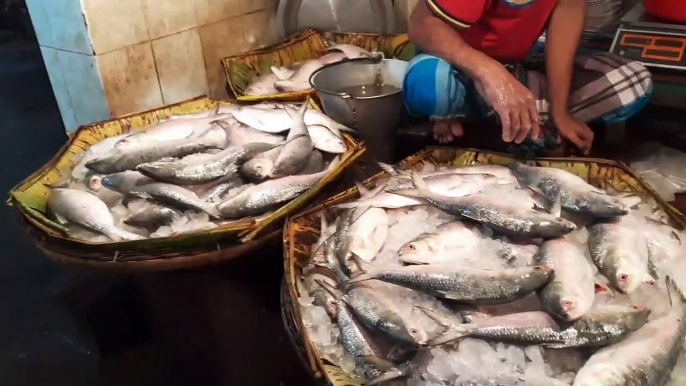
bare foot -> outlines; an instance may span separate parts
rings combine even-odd
[[[433,126],[434,138],[441,143],[447,143],[453,141],[457,137],[461,137],[464,133],[462,123],[458,121],[454,120],[442,120],[434,122],[434,128]]]

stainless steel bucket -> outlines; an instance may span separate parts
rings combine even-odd
[[[333,119],[342,124],[357,130],[361,138],[365,141],[367,149],[378,161],[393,162],[397,129],[406,114],[402,93],[402,84],[408,63],[400,60],[373,58],[363,58],[334,63],[323,67],[313,73],[310,78],[310,84],[316,91],[321,101],[324,112]],[[375,84],[394,86],[394,90],[380,95],[362,96],[353,96],[340,90],[352,87]]]

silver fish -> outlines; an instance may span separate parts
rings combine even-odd
[[[285,80],[280,80],[275,82],[274,85],[276,89],[282,92],[286,92],[299,91],[311,89],[311,85],[309,83],[309,79],[312,74],[313,73],[324,65],[324,63],[317,59],[311,59],[306,61],[295,71],[291,77]]]
[[[216,145],[202,140],[180,140],[176,141],[155,142],[140,144],[133,147],[123,149],[119,149],[108,153],[104,156],[92,159],[85,164],[87,168],[101,174],[109,174],[131,170],[135,170],[138,165],[159,160],[163,158],[172,157],[178,158],[195,153],[201,153],[211,149],[220,148]]]
[[[217,180],[236,172],[239,164],[262,152],[272,149],[274,145],[261,143],[253,143],[240,146],[232,146],[224,150],[209,157],[205,157],[188,161],[183,160],[177,161],[161,161],[142,164],[137,167],[138,171],[149,177],[160,181],[182,185],[191,185],[202,184]]]
[[[398,252],[400,262],[408,264],[428,264],[444,262],[449,252],[451,258],[455,257],[455,249],[460,248],[464,248],[466,252],[470,253],[474,252],[473,248],[478,245],[480,238],[479,232],[461,222],[453,221],[441,225],[432,232],[426,233],[411,241],[402,246]]]
[[[314,298],[313,304],[324,308],[331,319],[335,320],[337,316],[337,303],[335,297],[328,291],[321,286],[318,282],[324,282],[332,287],[336,287],[338,284],[333,273],[327,268],[318,266],[308,269],[304,276],[304,283],[308,293]]]
[[[553,275],[553,270],[545,266],[540,266],[494,270],[484,270],[450,265],[432,264],[430,265],[416,265],[385,269],[373,270],[355,277],[346,283],[350,284],[375,279],[395,284],[427,293],[443,298],[470,304],[501,304],[511,302],[523,297],[547,284]]]
[[[327,127],[323,125],[318,124],[316,125],[308,125],[307,128],[308,133],[313,143],[314,148],[328,153],[337,154],[343,154],[347,149],[346,144],[342,137],[337,135]]]
[[[567,328],[562,331],[561,335],[564,340],[563,344],[550,346],[554,348],[589,347],[601,347],[619,342],[631,332],[636,330],[645,324],[650,314],[650,310],[644,307],[640,307],[621,305],[602,305],[593,308]]]
[[[267,133],[277,134],[290,130],[293,126],[293,120],[286,109],[289,105],[278,105],[277,108],[269,109],[263,108],[264,104],[249,106],[242,106],[233,113],[235,119],[241,123],[254,129]],[[305,112],[304,121],[306,126],[312,126],[316,125],[323,126],[329,129],[337,138],[342,139],[342,131],[354,132],[355,131],[335,121],[323,113],[314,109],[309,109]]]
[[[210,188],[204,192],[198,197],[205,202],[213,202],[219,199],[232,189],[236,188],[244,184],[241,178],[237,177],[225,182],[221,182]]]
[[[548,312],[564,320],[575,320],[581,317],[592,307],[595,297],[595,279],[593,271],[582,250],[573,243],[562,238],[545,241],[539,250],[536,264],[550,266],[554,271],[554,276],[550,283],[539,292],[541,302]]]
[[[244,125],[239,122],[230,123],[225,120],[222,120],[212,123],[222,128],[226,132],[228,145],[233,146],[239,146],[251,143],[266,143],[276,145],[283,143],[285,140],[285,136],[272,134],[252,128],[252,127]]]
[[[264,182],[251,187],[234,197],[219,204],[219,210],[226,218],[242,218],[247,216],[258,215],[268,211],[276,205],[292,200],[315,185],[323,178],[338,164],[338,159],[334,159],[326,170],[316,174],[292,176],[275,179]]]
[[[142,177],[138,172],[127,172],[108,175],[102,179],[103,186],[127,195],[150,199],[182,209],[188,209],[206,212],[211,217],[216,219],[221,217],[215,205],[203,201],[192,191],[176,185],[154,181],[150,181],[147,177]]]
[[[327,283],[319,281],[319,284],[333,295],[336,300],[337,306],[337,314],[336,321],[341,332],[341,342],[346,351],[352,355],[358,368],[362,371],[365,377],[372,380],[371,384],[378,383],[382,381],[404,376],[410,368],[403,369],[399,368],[394,364],[386,359],[389,350],[382,346],[378,340],[362,325],[357,321],[350,309],[346,303],[341,292],[327,285]]]
[[[624,339],[613,345],[601,349],[591,356],[584,366],[578,371],[573,386],[664,386],[669,380],[678,358],[682,352],[686,335],[686,319],[684,301],[676,287],[669,283],[670,293],[679,299],[673,299],[670,311],[660,318],[650,321],[637,330],[632,332]]]
[[[152,203],[148,203],[144,208],[136,212],[123,221],[125,224],[136,227],[142,227],[151,230],[156,229],[161,226],[170,224],[173,221],[183,215],[180,211],[160,205]]]
[[[517,345],[542,345],[561,344],[563,340],[560,335],[559,325],[545,312],[528,312],[492,317],[473,324],[460,324],[431,310],[423,309],[426,314],[432,316],[434,320],[441,321],[444,326],[449,329],[427,343],[431,346],[444,344],[467,337],[500,343],[505,343]]]
[[[214,115],[203,118],[182,118],[164,121],[128,135],[120,140],[115,144],[115,148],[120,149],[126,149],[141,145],[159,142],[173,141],[196,138],[202,135],[210,128],[213,121],[230,117],[230,115],[224,114]]]
[[[294,74],[295,70],[287,67],[281,66],[271,66],[270,69],[272,72],[272,74],[276,76],[278,81],[279,80],[286,80],[288,79]]]
[[[297,175],[304,175],[317,173],[323,170],[324,166],[324,161],[322,153],[316,150],[313,150],[308,161],[306,165]]]
[[[408,314],[403,315],[397,305],[402,301],[386,289],[387,284],[374,281],[369,281],[356,286],[348,290],[344,297],[345,301],[351,307],[361,322],[371,330],[377,332],[395,343],[418,347],[426,343],[428,337],[426,332],[413,321]]]
[[[552,203],[555,199],[556,195],[560,195],[562,208],[574,212],[601,218],[620,216],[628,213],[628,209],[621,201],[594,187],[578,176],[561,169],[545,167],[534,167],[517,162],[508,165],[518,178],[524,183],[543,195]]]
[[[426,180],[437,177],[457,176],[478,175],[489,175],[495,177],[496,184],[508,184],[516,182],[516,178],[513,174],[507,167],[499,165],[471,165],[469,166],[461,166],[449,167],[444,170],[415,172],[414,173]],[[380,163],[379,166],[383,169],[389,172],[397,178],[411,180],[411,173],[406,170],[401,170],[386,164]]]
[[[535,244],[519,243],[508,240],[504,238],[498,238],[502,248],[499,250],[498,255],[509,264],[516,266],[518,262],[521,265],[532,265],[533,260],[539,250],[539,246]]]
[[[261,180],[268,178],[274,166],[274,163],[278,157],[283,147],[279,146],[257,155],[243,164],[240,169],[242,175],[253,180]]]
[[[289,132],[286,142],[278,157],[270,174],[271,177],[282,177],[296,174],[305,167],[313,150],[313,144],[303,119],[304,115],[309,103],[309,97],[302,105],[298,111],[292,115],[293,127]]]
[[[112,216],[106,204],[92,194],[81,190],[65,188],[51,189],[48,204],[48,208],[55,216],[60,223],[80,226],[106,236],[114,241],[129,240],[138,240],[143,238],[141,236],[125,231],[116,227]]]
[[[350,44],[332,44],[331,46],[324,48],[323,52],[324,51],[339,51],[345,56],[337,56],[330,59],[325,59],[325,61],[329,60],[338,61],[345,59],[343,58],[353,59],[357,58],[370,57],[372,54],[368,51],[358,46]],[[333,54],[328,54],[327,56]]]
[[[480,223],[496,231],[509,236],[533,238],[542,238],[559,237],[576,229],[574,223],[558,217],[557,215],[538,212],[524,206],[505,201],[501,197],[479,194],[462,197],[448,197],[431,191],[426,183],[418,175],[413,175],[413,181],[421,197],[440,209],[450,214],[467,218]]]
[[[245,95],[252,96],[259,96],[264,95],[277,94],[278,90],[274,86],[274,82],[278,81],[279,77],[272,73],[255,77],[245,89],[244,91]]]
[[[605,276],[614,288],[624,293],[630,293],[637,289],[641,283],[655,284],[654,278],[649,274],[647,258],[641,257],[639,246],[641,239],[640,235],[633,230],[614,223],[599,223],[589,227],[588,245],[591,257],[601,274]]]

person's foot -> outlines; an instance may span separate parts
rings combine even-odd
[[[448,143],[452,141],[457,137],[461,137],[464,133],[462,123],[458,121],[452,120],[441,120],[435,122],[433,127],[434,137],[440,143]]]

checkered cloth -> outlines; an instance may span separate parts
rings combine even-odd
[[[608,123],[625,121],[647,105],[652,91],[651,74],[642,64],[606,53],[589,55],[578,55],[575,60],[572,88],[569,99],[569,111],[577,120],[588,123],[600,121]],[[458,117],[489,119],[497,119],[497,115],[476,90],[472,80],[439,58],[420,53],[410,62],[404,83],[403,90],[406,105],[411,114],[428,116],[434,119],[448,119]],[[536,142],[529,138],[514,151],[523,155],[537,155],[559,145],[559,135],[550,118],[550,107],[543,55],[536,55],[522,64],[508,65],[509,70],[534,94],[544,134]]]

